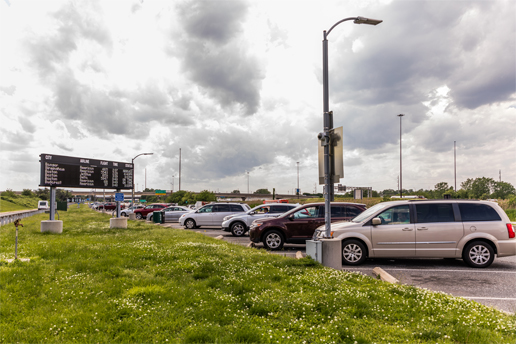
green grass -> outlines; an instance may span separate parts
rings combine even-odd
[[[41,214],[23,220],[25,227],[19,229],[19,258],[31,258],[30,262],[0,263],[0,341],[4,343],[24,342],[37,343],[305,343],[512,343],[516,342],[516,318],[472,301],[402,285],[393,285],[356,273],[342,272],[323,267],[309,258],[296,260],[213,239],[198,233],[129,221],[129,229],[109,229],[109,216],[92,211],[84,206],[60,213],[64,229],[61,235],[40,233],[40,221],[49,217]],[[13,258],[15,229],[12,224],[0,227],[0,259]]]
[[[32,197],[28,197],[16,195],[15,197],[0,196],[0,212],[5,212],[16,211],[21,210],[36,209],[38,204],[39,199]]]

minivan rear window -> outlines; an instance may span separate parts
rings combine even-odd
[[[459,203],[459,208],[461,213],[461,217],[463,222],[479,221],[501,221],[501,219],[497,212],[493,208],[488,205],[484,204],[464,203]]]

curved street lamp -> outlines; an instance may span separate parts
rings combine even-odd
[[[142,153],[140,154],[139,154],[132,159],[133,170],[132,183],[132,206],[134,206],[134,179],[135,181],[134,174],[134,160],[138,157],[142,155],[153,155],[153,153]]]
[[[341,23],[346,21],[353,20],[355,24],[362,24],[375,25],[380,24],[382,20],[371,19],[358,16],[346,18],[335,23],[328,31],[324,30],[323,33],[323,106],[324,132],[318,135],[320,139],[321,137],[324,148],[324,173],[325,189],[324,193],[325,199],[325,221],[326,237],[331,237],[331,202],[333,199],[333,188],[334,160],[332,155],[330,158],[331,132],[333,128],[333,114],[329,109],[329,93],[328,70],[328,42],[327,37],[334,28]]]

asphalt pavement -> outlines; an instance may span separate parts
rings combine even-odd
[[[376,267],[381,268],[404,284],[412,285],[469,299],[511,313],[516,313],[516,256],[497,258],[490,267],[483,269],[469,268],[462,260],[444,259],[369,259],[363,264],[358,267],[343,266],[342,270],[353,271],[358,271],[366,275],[375,277],[372,270]],[[250,242],[248,235],[241,237],[233,237],[230,232],[226,232],[214,227],[201,228],[189,230],[199,232],[211,237],[223,236],[223,240],[237,244],[247,246]],[[306,256],[305,245],[285,244],[283,249],[279,251],[270,251],[271,253],[291,257],[295,257],[298,251]],[[178,228],[183,229],[177,223],[167,223],[160,226]],[[255,244],[256,249],[264,249],[263,244]]]

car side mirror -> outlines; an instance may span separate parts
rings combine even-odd
[[[288,217],[289,219],[289,220],[293,221],[295,218],[294,214],[292,214]]]
[[[253,215],[257,213],[254,211],[253,211],[249,213],[249,215]]]
[[[382,224],[380,223],[382,223],[380,218],[373,218],[372,220],[372,224],[373,226],[380,225]]]

